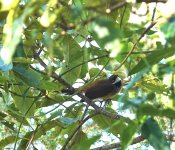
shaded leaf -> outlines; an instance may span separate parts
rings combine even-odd
[[[136,123],[132,122],[130,122],[129,125],[124,127],[121,132],[121,139],[120,137],[122,144],[122,148],[120,149],[125,150],[132,141],[134,135],[137,131],[138,129],[138,125]]]
[[[143,104],[145,105],[141,105],[138,110],[138,114],[141,115],[145,115],[158,116],[162,117],[175,118],[175,110],[168,108],[167,109],[157,108],[152,105],[148,104]]]
[[[18,94],[19,95],[14,94],[12,95],[14,102],[14,103],[16,107],[23,115],[26,114],[26,116],[33,116],[33,115],[35,111],[35,106],[36,108],[35,102],[36,100],[32,97],[34,96],[33,93],[32,89],[29,87],[24,83],[22,84],[24,85],[12,85],[11,89],[12,91],[13,92]],[[16,83],[22,82],[21,79],[16,77],[17,78],[13,78],[16,80]],[[29,77],[29,79],[33,80],[34,83],[34,80],[33,79]],[[24,74],[26,75],[25,72]]]
[[[65,126],[59,122],[55,120],[51,120],[53,121],[48,121],[47,124],[44,124],[38,127],[36,131],[31,131],[26,133],[26,134],[23,138],[19,145],[18,149],[24,149],[28,146],[27,145],[31,138],[33,138],[33,140],[36,140],[41,137],[41,136],[46,134],[48,130],[53,129],[51,128],[57,127],[57,131],[59,128],[60,130]]]
[[[59,90],[63,89],[64,86],[60,83],[57,83],[45,80],[42,80],[40,86],[39,84],[38,88],[50,91],[61,91]]]
[[[29,123],[25,117],[24,120],[22,116],[24,116],[18,112],[13,111],[12,113],[12,111],[8,111],[8,114],[17,121],[20,122],[23,120],[23,125],[28,126],[29,124]]]
[[[156,150],[170,150],[169,144],[167,143],[166,139],[163,134],[157,122],[152,118],[148,118],[142,126],[141,130],[142,134],[149,142],[154,148]]]
[[[95,116],[92,118],[94,122],[95,123],[101,128],[99,129],[105,130],[110,133],[111,133],[116,136],[120,133],[121,133],[121,132],[126,126],[125,122],[122,120],[117,121],[114,119],[107,117],[103,115],[98,115],[96,116]]]
[[[65,36],[62,42],[64,49],[64,55],[65,63],[64,63],[62,68],[61,70],[61,74],[81,63],[82,63],[83,59],[83,53],[84,53],[83,51],[76,41],[69,35],[65,35]],[[79,66],[65,74],[65,75],[62,76],[65,80],[71,84],[73,83],[79,78],[81,71],[82,66]]]
[[[2,149],[9,144],[14,143],[16,136],[17,135],[11,135],[9,136],[8,136],[0,140],[0,148]]]
[[[17,65],[13,67],[13,70],[19,75],[22,80],[30,86],[36,87],[41,85],[41,82],[42,78],[41,74],[38,73],[34,71],[26,66],[21,65]]]
[[[118,9],[119,17],[118,16],[117,20],[121,25],[122,26],[123,26],[128,23],[128,21],[130,17],[130,13],[132,8],[130,4],[127,4],[126,6],[120,9]]]

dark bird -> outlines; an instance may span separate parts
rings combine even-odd
[[[113,75],[107,79],[100,80],[96,81],[89,86],[88,86],[84,89],[85,93],[85,96],[92,100],[94,99],[101,98],[105,100],[109,99],[111,96],[115,95],[119,92],[122,87],[122,80],[117,76],[119,75]]]
[[[108,78],[109,79],[104,79],[98,80],[89,85],[82,90],[80,91],[83,92],[84,92],[86,97],[87,97],[92,100],[100,98],[104,100],[108,100],[109,99],[113,96],[117,94],[121,90],[122,86],[122,80],[117,76],[119,75],[113,75]],[[72,94],[74,93],[68,92],[68,88],[67,90],[61,90],[64,92],[68,94]]]

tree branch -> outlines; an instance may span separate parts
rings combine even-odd
[[[77,95],[85,101],[88,105],[93,107],[94,108],[96,112],[95,115],[100,113],[101,114],[114,119],[123,119],[124,121],[129,123],[130,121],[130,119],[128,118],[126,118],[122,116],[115,113],[112,113],[105,110],[103,110],[99,107],[92,101],[88,98],[82,94],[81,93],[77,93]],[[65,143],[62,148],[62,150],[66,150],[65,149],[67,145],[74,135],[79,129],[89,118],[93,116],[94,115],[90,115],[90,116],[85,118],[83,121],[69,137]],[[62,84],[69,88],[71,88],[74,92],[75,90],[75,89],[63,79],[56,74],[56,73],[52,71],[51,76],[52,77],[58,81]],[[39,56],[36,58],[43,67],[47,70],[47,66],[42,59]],[[47,74],[45,73],[41,72],[44,74]]]
[[[137,0],[136,3],[141,3],[142,2],[149,3],[156,2],[165,3],[169,0]]]
[[[121,142],[116,142],[118,143],[115,143],[103,146],[91,149],[89,150],[107,150],[116,148],[120,148],[121,146]],[[141,135],[133,139],[132,143],[129,145],[133,145],[141,142],[145,140],[145,138]],[[175,136],[169,135],[165,135],[167,140],[170,141],[175,142]]]
[[[99,147],[91,149],[89,150],[107,150],[121,147],[121,142],[117,142],[119,143],[115,143],[108,145]],[[139,136],[135,138],[134,138],[131,144],[129,145],[132,145],[140,142],[144,140],[144,137],[143,136]]]
[[[68,148],[68,149],[72,149],[73,145],[75,144],[79,137],[81,132],[81,128],[79,128],[75,137],[71,143],[71,144]],[[86,107],[83,114],[80,122],[83,122],[84,119],[88,110],[89,106],[90,105],[86,105]]]

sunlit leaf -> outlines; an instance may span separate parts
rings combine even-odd
[[[83,150],[81,149],[85,150],[89,150],[91,145],[97,141],[100,137],[100,135],[97,136],[96,136],[89,138],[82,138],[82,139],[79,143],[76,148],[76,150]]]
[[[136,73],[143,69],[148,67],[152,67],[152,66],[160,61],[164,58],[167,58],[171,56],[175,53],[174,50],[170,49],[166,50],[157,50],[150,53],[147,57],[143,59],[131,70],[129,74],[131,75]]]
[[[100,48],[104,48],[111,51],[110,56],[112,57],[116,57],[119,52],[121,51],[123,46],[122,45],[120,42],[120,40],[123,36],[122,30],[120,29],[118,24],[113,22],[109,19],[103,18],[98,18],[92,25],[92,33],[91,33],[97,43],[99,44]]]
[[[161,29],[165,35],[165,36],[167,39],[174,38],[175,36],[175,28],[174,30],[175,22],[175,15],[174,15],[170,17],[167,22],[162,25],[161,28]]]
[[[4,71],[5,72],[6,72],[12,69],[13,68],[13,64],[12,63],[6,64],[4,62],[0,57],[0,70]]]
[[[20,41],[22,36],[23,28],[24,23],[26,19],[36,8],[36,6],[31,7],[34,3],[36,1],[30,1],[23,12],[20,17],[17,18],[16,19],[13,8],[14,9],[19,5],[17,5],[19,1],[14,1],[15,3],[13,4],[12,2],[13,7],[8,14],[7,19],[6,25],[4,27],[3,31],[4,37],[3,46],[0,50],[0,56],[4,64],[9,64],[11,61],[13,55],[15,51],[16,47]]]

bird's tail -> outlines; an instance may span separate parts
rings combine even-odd
[[[62,93],[69,95],[73,95],[75,93],[75,89],[68,88],[66,89],[61,90]]]
[[[69,88],[61,90],[61,92],[67,95],[72,95],[79,89],[74,89],[76,88],[72,89]],[[84,102],[83,98],[82,100],[81,98],[80,102]]]

